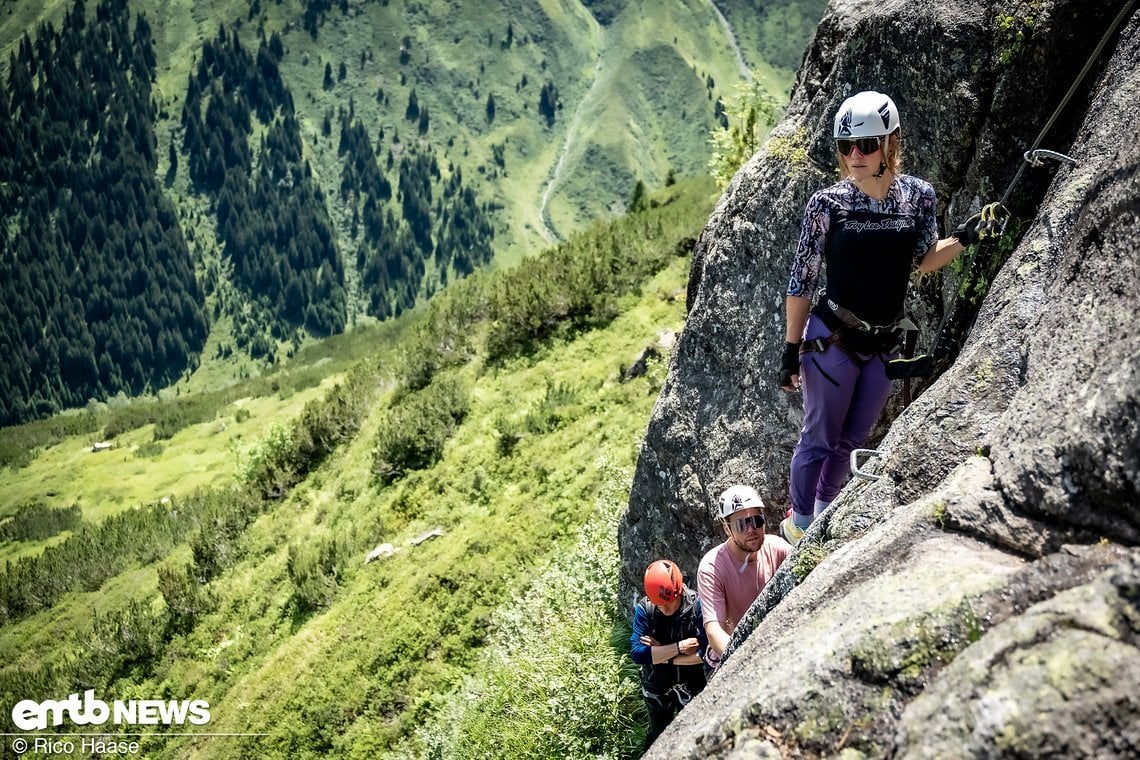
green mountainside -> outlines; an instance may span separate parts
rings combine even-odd
[[[124,394],[210,390],[283,360],[313,339],[404,312],[452,281],[486,265],[510,266],[599,218],[623,212],[636,184],[660,188],[669,178],[703,174],[709,157],[708,133],[724,120],[722,99],[748,75],[782,98],[822,2],[784,0],[758,10],[743,2],[610,2],[487,0],[476,3],[434,1],[224,0],[209,3],[55,2],[8,2],[0,11],[0,347],[8,358],[0,383],[0,424],[11,424]]]
[[[510,270],[477,272],[439,293],[428,309],[305,348],[277,374],[245,381],[190,408],[95,410],[0,431],[0,451],[10,453],[68,419],[78,431],[113,425],[120,430],[113,449],[92,452],[92,434],[55,429],[55,438],[0,470],[0,705],[0,725],[12,732],[11,706],[23,698],[47,699],[91,689],[102,699],[207,700],[210,710],[209,737],[158,736],[142,740],[145,757],[377,756],[631,756],[639,745],[645,717],[625,660],[616,587],[615,527],[645,421],[664,380],[666,354],[683,322],[688,253],[717,196],[711,181],[682,182],[648,196],[647,209],[592,228]],[[553,639],[581,642],[575,646],[533,648]],[[643,374],[630,370],[644,350]],[[520,640],[520,629],[542,637]]]
[[[674,336],[683,328],[688,254],[720,191],[707,176],[709,134],[727,121],[724,103],[747,72],[781,100],[798,60],[777,58],[789,32],[806,38],[823,2],[779,2],[760,12],[743,2],[342,0],[175,0],[157,5],[124,0],[20,2],[0,6],[0,218],[0,605],[0,726],[13,733],[12,705],[91,691],[104,700],[207,700],[208,725],[173,725],[141,740],[143,757],[635,757],[646,726],[616,592],[615,524]],[[139,726],[105,725],[97,729],[129,741]]]

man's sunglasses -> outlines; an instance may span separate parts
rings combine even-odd
[[[836,145],[837,149],[843,156],[849,156],[854,148],[858,148],[861,154],[865,155],[869,155],[880,149],[882,144],[882,136],[851,139],[836,139]]]
[[[746,517],[734,519],[731,524],[737,533],[743,533],[753,528],[762,530],[765,524],[765,518],[761,515],[754,515]]]

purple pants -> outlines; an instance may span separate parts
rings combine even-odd
[[[790,496],[794,511],[802,515],[812,515],[816,498],[829,503],[835,498],[848,478],[850,470],[849,453],[864,444],[885,405],[891,390],[891,381],[886,377],[884,361],[879,355],[859,356],[861,364],[856,362],[837,345],[831,344],[824,353],[812,352],[801,356],[801,376],[805,416],[803,429],[791,461]],[[811,315],[806,326],[805,339],[827,337],[832,333],[818,317]]]

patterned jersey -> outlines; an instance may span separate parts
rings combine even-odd
[[[793,262],[787,294],[813,300],[819,288],[821,271],[826,261],[828,298],[871,324],[889,324],[897,319],[902,310],[910,274],[938,238],[935,193],[930,183],[909,175],[896,175],[881,202],[859,190],[850,177],[814,194],[808,202],[795,258]]]

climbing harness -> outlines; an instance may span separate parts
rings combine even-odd
[[[644,687],[642,689],[642,695],[647,699],[651,700],[664,708],[671,708],[670,700],[674,701],[678,707],[683,708],[694,698],[688,687],[685,683],[678,683],[673,685],[663,693],[656,693]]]
[[[830,345],[837,345],[856,365],[861,366],[868,360],[865,356],[893,352],[899,349],[909,331],[917,331],[917,326],[901,312],[895,320],[886,324],[872,324],[860,319],[857,315],[826,297],[825,292],[813,313],[833,332],[828,336],[801,341],[799,352],[801,356],[814,352],[824,353]]]
[[[892,323],[878,325],[872,324],[860,319],[851,311],[837,304],[829,298],[822,298],[828,308],[846,326],[871,335],[879,335],[895,331],[903,321],[909,322],[901,312]]]

